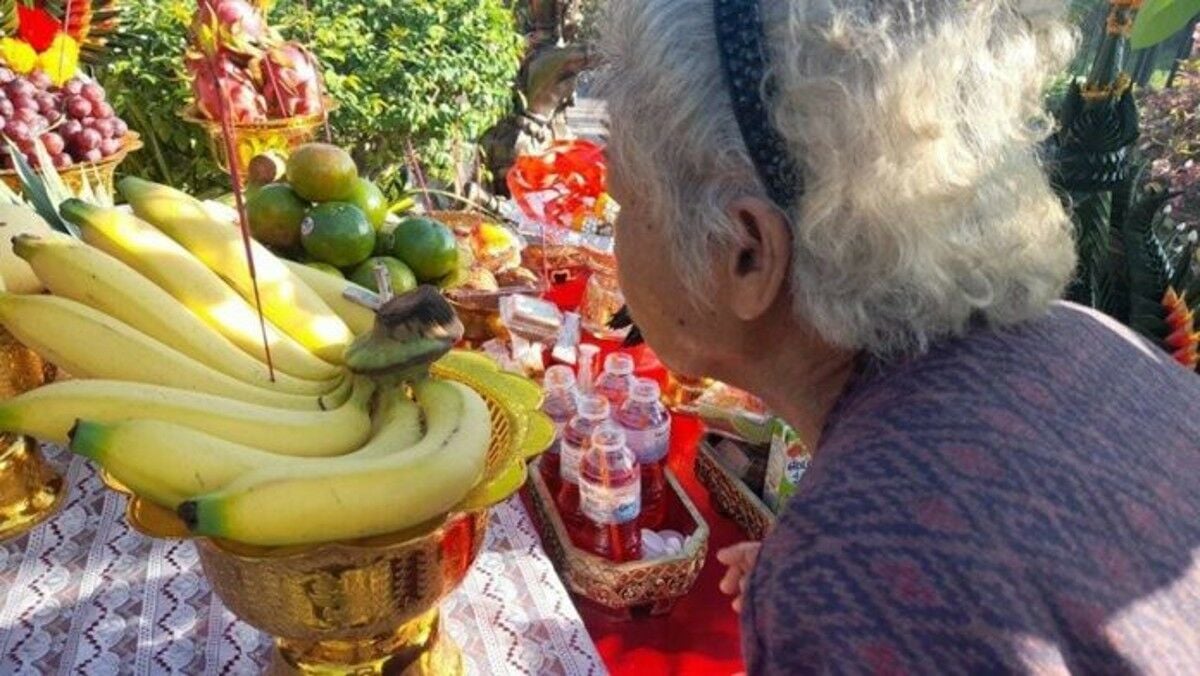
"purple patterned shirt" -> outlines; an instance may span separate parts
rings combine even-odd
[[[750,581],[741,625],[749,674],[876,674],[1127,673],[1200,674],[1200,379],[1111,321],[1081,307],[1063,303],[1042,318],[1012,329],[979,329],[940,344],[926,354],[857,377],[832,414],[812,464],[773,533],[766,539]]]

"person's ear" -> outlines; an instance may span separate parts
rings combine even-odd
[[[731,249],[717,260],[724,259],[722,263],[725,291],[728,295],[732,313],[743,321],[754,321],[767,313],[785,291],[792,258],[792,237],[788,221],[778,208],[766,200],[752,197],[744,197],[733,201],[729,207],[729,215],[736,226],[736,240]]]

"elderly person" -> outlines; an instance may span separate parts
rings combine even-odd
[[[1083,307],[1057,302],[1075,266],[1070,221],[1038,163],[1037,144],[1050,128],[1039,93],[1073,48],[1056,3],[1027,0],[610,0],[606,49],[611,189],[623,208],[616,230],[620,280],[635,322],[663,361],[678,372],[716,377],[756,393],[791,424],[814,451],[814,461],[766,542],[720,553],[730,570],[722,587],[739,594],[744,653],[750,673],[1120,673],[1137,670],[1200,674],[1200,379],[1115,323]]]

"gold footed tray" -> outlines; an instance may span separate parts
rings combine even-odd
[[[257,123],[235,124],[234,129],[239,166],[243,174],[248,170],[250,160],[271,150],[287,157],[293,148],[314,140],[325,122],[325,116],[319,114],[299,116]],[[216,162],[223,171],[229,172],[228,152],[221,123],[207,118],[192,105],[179,113],[184,120],[201,126],[207,134],[211,151]],[[327,115],[336,109],[336,102],[327,98],[325,104]]]
[[[774,525],[776,517],[766,505],[745,483],[729,473],[716,459],[707,438],[698,445],[694,468],[697,479],[709,492],[717,512],[722,515],[730,518],[737,523],[751,540],[761,540]]]
[[[530,497],[534,507],[533,515],[546,549],[571,592],[597,605],[620,620],[668,614],[680,598],[688,593],[694,584],[705,561],[710,530],[698,509],[684,491],[671,471],[666,469],[668,492],[667,516],[664,527],[679,531],[686,538],[683,550],[677,555],[649,560],[615,563],[576,547],[571,541],[552,494],[535,463],[529,470]]]
[[[66,187],[77,195],[85,178],[91,186],[102,186],[109,195],[114,194],[114,176],[117,168],[127,155],[142,148],[143,144],[137,132],[129,131],[122,149],[115,154],[96,163],[75,165],[70,168],[57,171]],[[14,170],[2,170],[0,177],[14,192],[21,194],[22,184],[19,174]]]
[[[0,437],[0,540],[21,535],[54,513],[66,492],[66,486],[61,476],[45,462],[35,440],[3,433]],[[34,352],[20,343],[11,333],[0,326],[0,399],[9,398],[26,392],[54,379],[54,369]]]
[[[311,546],[271,548],[254,547],[217,539],[195,538],[202,568],[214,592],[235,615],[252,626],[275,637],[276,649],[268,674],[356,674],[452,675],[462,673],[461,658],[451,639],[439,630],[438,604],[463,581],[485,542],[490,507],[512,496],[525,481],[527,460],[544,451],[554,437],[552,422],[537,410],[542,396],[537,385],[523,377],[499,372],[492,361],[474,354],[454,352],[434,366],[433,375],[466,383],[478,390],[488,403],[493,427],[485,474],[480,483],[448,516],[406,531],[373,538]],[[174,513],[132,496],[126,514],[132,527],[154,538],[188,538],[190,534]],[[122,486],[105,477],[111,488],[128,493]]]

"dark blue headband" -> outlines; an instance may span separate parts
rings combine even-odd
[[[766,39],[758,0],[713,0],[713,12],[718,46],[735,117],[751,159],[769,195],[780,207],[789,208],[795,205],[804,191],[802,174],[789,153],[786,142],[771,123],[767,107],[776,93],[773,80],[766,80],[767,64]]]

